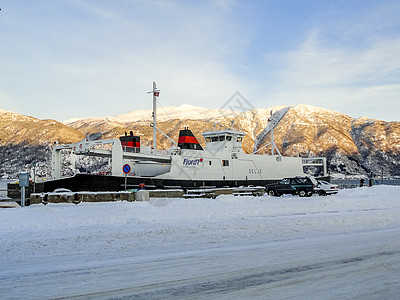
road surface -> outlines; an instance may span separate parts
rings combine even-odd
[[[3,270],[3,264],[0,274],[0,294],[3,299],[186,299],[294,299],[398,299],[400,288],[400,226],[390,228],[298,238],[283,240],[255,241],[201,245],[177,246],[162,250],[157,249],[125,254],[114,257],[102,257],[98,261],[95,255],[91,256],[78,254],[64,257],[34,258],[30,261],[24,260],[13,262],[13,269]]]

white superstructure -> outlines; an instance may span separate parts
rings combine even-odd
[[[311,163],[315,166],[326,166],[325,158],[306,159],[299,157],[286,157],[279,155],[269,155],[247,154],[242,151],[242,141],[245,134],[241,132],[229,130],[216,131],[202,133],[206,143],[206,148],[201,150],[189,149],[182,149],[174,147],[168,150],[155,150],[145,146],[139,149],[122,147],[120,140],[82,141],[76,144],[56,146],[53,151],[53,174],[53,178],[61,178],[59,153],[60,149],[72,149],[73,154],[84,155],[105,156],[111,158],[111,176],[123,176],[122,167],[127,163],[131,168],[131,172],[126,176],[131,177],[153,177],[158,179],[210,181],[231,181],[278,180],[284,177],[304,176],[303,166]],[[112,144],[112,149],[107,150],[95,148],[101,144]]]
[[[170,184],[196,186],[217,183],[221,186],[225,183],[230,186],[242,184],[263,184],[269,181],[276,181],[285,177],[304,176],[303,166],[323,167],[323,176],[326,176],[326,158],[318,158],[284,157],[277,151],[271,155],[247,154],[242,150],[242,143],[245,133],[233,130],[221,130],[202,133],[205,141],[205,150],[200,144],[188,128],[181,130],[178,142],[173,141],[176,145],[167,150],[157,150],[156,137],[157,131],[165,135],[157,127],[155,106],[155,98],[160,94],[153,82],[153,105],[154,109],[153,116],[153,147],[147,146],[140,146],[140,137],[126,135],[119,139],[90,141],[85,139],[75,144],[55,146],[53,150],[52,171],[53,178],[57,179],[61,178],[61,169],[60,150],[65,149],[71,149],[72,155],[89,155],[109,157],[111,162],[110,175],[120,177],[125,176],[130,178],[132,182],[136,179],[153,179],[157,182],[166,182]],[[98,145],[111,144],[107,149],[99,149]],[[130,172],[124,175],[123,168],[126,164]]]

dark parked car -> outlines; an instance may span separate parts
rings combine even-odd
[[[298,195],[301,197],[309,197],[313,194],[315,186],[314,181],[309,177],[295,177],[293,178],[284,178],[279,182],[274,184],[270,184],[266,185],[266,191],[268,195],[273,196],[280,196],[283,194],[287,194]]]

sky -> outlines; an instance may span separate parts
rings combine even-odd
[[[111,116],[151,107],[152,81],[156,82],[160,92],[159,102],[162,107],[187,104],[210,108],[221,108],[238,91],[254,109],[271,106],[306,104],[335,110],[355,118],[364,116],[389,121],[400,121],[400,2],[396,0],[332,0],[328,1],[288,0],[243,1],[225,0],[185,1],[133,0],[0,0],[0,108],[44,119],[50,118],[60,121],[72,118]]]

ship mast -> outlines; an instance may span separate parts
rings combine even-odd
[[[157,102],[156,95],[156,82],[153,82],[153,114],[152,112],[153,120],[153,148],[156,149],[157,149],[157,129],[156,113],[157,105],[156,100]]]
[[[153,109],[152,116],[153,122],[149,125],[154,128],[153,129],[153,149],[156,150],[157,148],[157,131],[158,131],[162,134],[174,144],[176,145],[178,144],[157,127],[157,97],[159,97],[160,89],[159,91],[156,87],[156,82],[153,82],[153,90],[146,93],[152,93],[153,95]]]
[[[153,108],[152,117],[153,121],[151,125],[153,128],[153,149],[156,150],[157,148],[157,118],[156,120],[157,114],[157,97],[159,97],[159,90],[157,90],[156,86],[156,82],[153,82],[153,90],[147,93],[152,93],[153,95]]]

